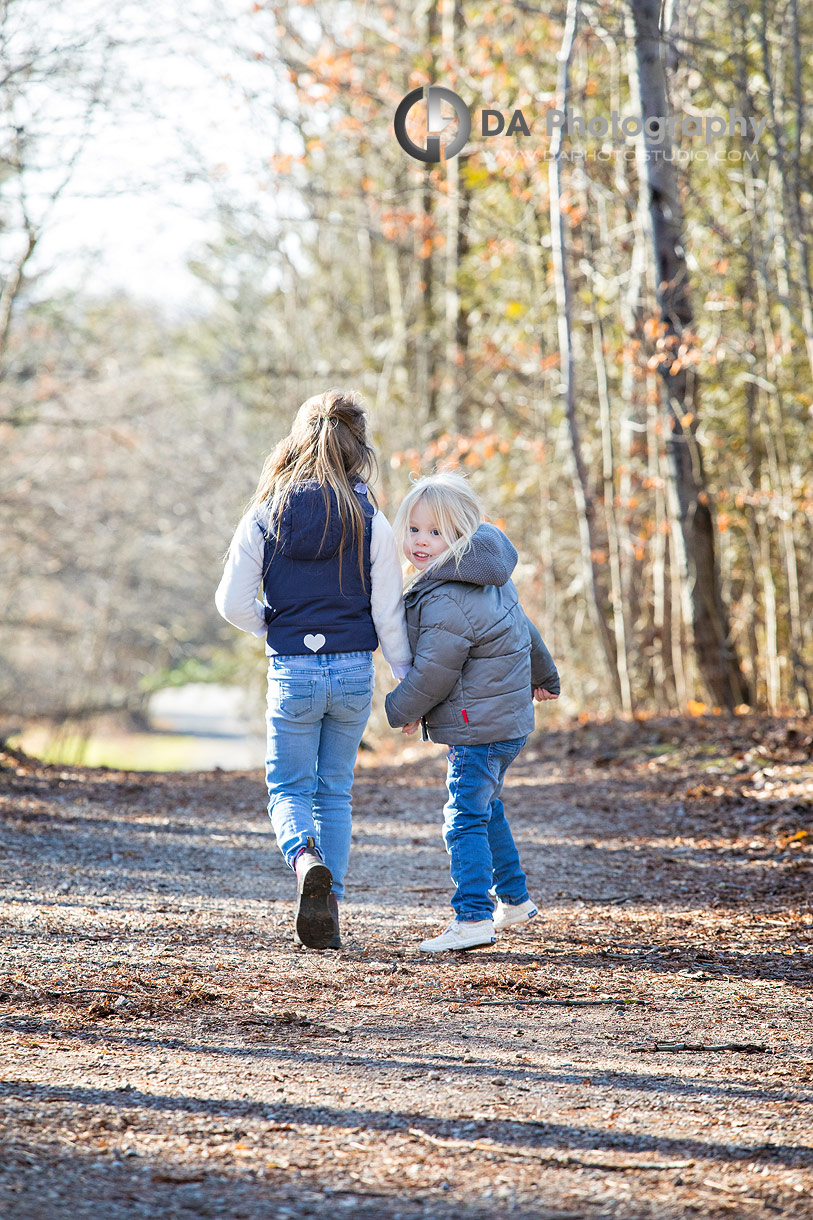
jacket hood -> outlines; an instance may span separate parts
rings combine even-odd
[[[480,586],[503,586],[509,581],[518,559],[518,553],[506,535],[492,524],[482,523],[472,537],[470,547],[456,566],[453,558],[441,560],[440,564],[420,576],[407,594],[419,595],[441,583],[453,581]]]
[[[330,487],[323,489],[316,481],[308,481],[293,487],[280,524],[278,553],[293,559],[306,560],[327,559],[352,546],[353,533],[348,523],[343,547],[341,521],[335,494]],[[270,528],[265,520],[268,535],[273,541],[275,534],[275,523],[271,521]],[[359,483],[355,489],[357,493],[366,492],[366,487]]]

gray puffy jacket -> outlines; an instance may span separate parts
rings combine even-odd
[[[537,686],[559,694],[559,676],[554,662],[539,633],[523,611],[510,576],[517,562],[517,552],[505,535],[493,525],[481,524],[457,569],[452,558],[420,576],[405,596],[406,619],[413,660],[409,673],[385,699],[389,723],[395,728],[424,717],[430,739],[450,745],[483,744],[529,735],[534,726],[532,692]]]

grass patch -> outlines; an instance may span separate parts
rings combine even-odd
[[[82,765],[92,767],[106,767],[121,770],[168,772],[197,768],[200,747],[196,739],[190,737],[148,733],[129,734],[118,736],[88,737],[76,732],[56,732],[35,728],[26,731],[10,740],[9,744],[46,763],[60,765]]]

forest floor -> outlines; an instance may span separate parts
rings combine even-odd
[[[501,934],[493,949],[433,958],[417,952],[418,941],[450,918],[447,862],[439,832],[444,766],[437,746],[396,759],[364,752],[357,774],[355,836],[341,952],[296,950],[291,941],[292,878],[281,862],[267,821],[261,773],[150,774],[45,766],[12,751],[0,756],[0,1212],[3,1220],[185,1220],[192,1217],[267,1220],[312,1216],[454,1220],[813,1216],[813,719],[703,717],[586,725],[536,735],[509,774],[506,804],[540,914],[527,928]]]

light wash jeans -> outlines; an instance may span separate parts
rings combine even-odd
[[[344,879],[348,865],[352,827],[351,794],[355,761],[362,734],[370,714],[374,680],[372,652],[365,651],[304,656],[271,656],[268,667],[266,780],[269,794],[268,810],[280,849],[290,867],[311,835],[333,876],[333,892],[338,900],[344,896]]]
[[[488,890],[494,888],[498,897],[511,904],[520,904],[529,898],[526,879],[500,797],[507,768],[519,754],[528,738],[524,737],[482,745],[451,746],[448,753],[447,786],[449,797],[444,809],[444,840],[450,856],[450,873],[456,887],[451,903],[457,920],[476,921],[493,917],[494,904]]]

